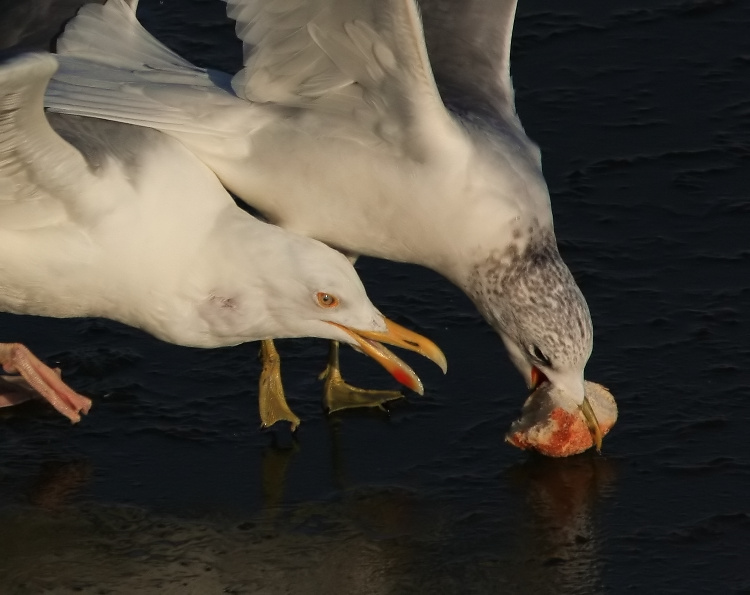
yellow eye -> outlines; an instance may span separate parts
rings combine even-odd
[[[316,296],[318,303],[321,307],[328,308],[333,308],[339,305],[339,300],[334,296],[328,293],[322,292],[317,292]]]

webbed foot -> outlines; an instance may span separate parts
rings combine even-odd
[[[292,432],[296,431],[300,423],[300,418],[293,413],[287,404],[281,378],[280,357],[272,340],[262,340],[261,348],[262,369],[259,384],[259,410],[263,428],[269,427],[280,421],[290,421]]]
[[[329,361],[325,371],[320,375],[320,379],[325,379],[323,400],[324,406],[329,413],[346,409],[368,407],[375,407],[385,410],[384,404],[404,397],[400,391],[386,390],[374,390],[355,387],[345,382],[341,376],[338,355],[339,343],[332,340],[329,355]]]
[[[0,406],[9,406],[17,404],[39,395],[49,402],[57,411],[68,418],[73,423],[79,422],[82,414],[88,413],[92,404],[91,400],[77,393],[61,380],[59,371],[48,367],[44,364],[25,346],[17,343],[0,343],[0,364],[7,373],[19,373],[24,382],[17,382],[17,379],[6,378],[0,399]],[[16,379],[16,387],[8,386]]]

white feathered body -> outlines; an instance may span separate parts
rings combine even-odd
[[[549,198],[541,171],[538,149],[525,135],[516,116],[489,129],[484,122],[458,121],[447,114],[437,94],[400,99],[398,91],[386,89],[391,80],[402,79],[406,88],[419,69],[420,56],[394,56],[378,34],[336,12],[336,20],[349,24],[346,37],[326,39],[321,31],[314,39],[323,48],[341,42],[369,48],[357,63],[343,65],[332,74],[330,67],[317,78],[309,73],[322,58],[309,51],[309,35],[298,40],[307,44],[283,70],[287,77],[265,67],[262,53],[231,81],[233,89],[246,97],[235,96],[228,76],[195,67],[166,48],[140,27],[124,2],[111,0],[106,7],[89,6],[68,28],[58,44],[62,57],[61,72],[54,78],[46,103],[58,111],[89,114],[157,128],[179,139],[217,174],[224,185],[275,223],[347,251],[430,266],[462,286],[467,268],[490,250],[508,246],[519,228],[552,228]],[[310,76],[304,91],[309,97],[287,95],[297,72]],[[368,82],[339,93],[331,76]],[[271,46],[280,56],[266,59],[284,61],[285,51],[294,54],[295,36],[288,47]],[[244,23],[252,19],[241,9],[255,3],[234,2]],[[300,11],[300,23],[318,9],[314,3]],[[354,2],[341,4],[341,10],[369,12]],[[91,52],[92,48],[106,49],[104,53]],[[425,112],[413,118],[415,108]]]
[[[355,253],[426,265],[459,282],[467,263],[475,262],[493,246],[507,246],[512,240],[512,232],[523,225],[552,226],[548,210],[540,212],[548,218],[540,220],[539,211],[529,204],[529,195],[540,201],[549,201],[544,186],[528,188],[525,174],[539,175],[531,166],[524,172],[510,170],[506,176],[497,176],[497,165],[488,162],[487,153],[476,154],[473,143],[458,136],[436,146],[430,158],[420,162],[351,140],[332,137],[319,118],[309,124],[302,119],[275,120],[275,124],[254,132],[247,142],[252,158],[216,157],[204,140],[198,145],[192,144],[189,136],[175,135],[204,160],[234,194],[250,198],[251,204],[277,225]],[[293,176],[278,175],[286,168],[295,171]],[[258,106],[256,111],[276,109]],[[337,123],[332,116],[330,129]]]
[[[117,160],[106,160],[100,169],[91,172],[90,182],[79,187],[79,202],[94,206],[84,213],[60,212],[57,222],[30,229],[4,220],[0,224],[0,307],[6,311],[25,314],[60,316],[102,316],[140,327],[161,338],[185,344],[199,345],[216,340],[209,319],[196,313],[212,291],[206,274],[209,270],[213,279],[237,276],[258,281],[257,295],[264,294],[262,249],[255,252],[254,238],[267,239],[235,205],[216,199],[218,182],[212,173],[175,140],[151,132],[148,147],[134,166],[142,185],[131,180],[128,171]],[[217,258],[212,253],[233,246],[232,235],[237,233],[247,251],[244,270],[225,272],[217,269],[234,266],[236,258]],[[264,336],[263,311],[259,309],[259,320],[249,321]],[[252,291],[251,282],[244,290]],[[186,200],[195,195],[200,200]]]
[[[132,9],[121,0],[109,0],[104,7],[87,6],[69,26],[58,45],[63,66],[45,101],[54,109],[156,128],[179,139],[218,175],[227,188],[280,225],[349,252],[426,265],[449,278],[466,292],[503,340],[516,367],[531,386],[540,373],[580,403],[584,399],[583,370],[591,352],[593,332],[587,304],[557,249],[548,192],[537,147],[525,134],[515,111],[509,55],[516,0],[419,1],[430,20],[430,58],[416,0],[227,0],[227,14],[237,21],[236,32],[243,42],[245,67],[233,77],[197,68],[161,45],[138,25]]]
[[[0,309],[9,312],[60,317],[101,316],[139,327],[162,339],[184,345],[211,347],[261,339],[309,336],[351,341],[348,335],[328,321],[354,329],[382,331],[386,321],[369,300],[362,284],[346,257],[317,241],[259,221],[238,207],[212,171],[176,139],[147,128],[89,118],[42,113],[43,91],[57,64],[51,55],[27,54],[0,64]],[[337,309],[323,312],[315,296],[320,292],[334,294],[341,303]]]

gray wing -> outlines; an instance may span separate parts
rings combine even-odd
[[[458,97],[474,109],[491,109],[504,116],[508,117],[515,114],[513,91],[510,75],[510,47],[517,0],[418,0],[421,11],[428,53],[437,84],[446,102],[450,104]]]
[[[85,207],[88,195],[80,189],[95,180],[82,155],[53,131],[46,118],[43,109],[43,95],[48,82],[57,67],[57,62],[51,54],[21,54],[0,64],[0,229],[32,229],[64,222],[70,219],[71,213]]]
[[[450,134],[452,125],[441,101],[428,61],[418,9],[414,0],[227,0],[227,14],[237,21],[236,30],[244,45],[245,68],[237,74],[231,85],[237,94],[251,101],[303,108],[309,114],[337,113],[339,123],[350,122],[347,133],[364,137],[368,134],[409,152],[404,145],[412,141],[428,147],[437,134]]]

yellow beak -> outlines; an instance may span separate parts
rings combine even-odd
[[[598,453],[601,453],[602,442],[603,438],[598,420],[587,397],[584,397],[584,399],[580,406],[580,408],[586,420],[587,425],[591,434],[593,443]]]
[[[361,351],[378,362],[398,381],[420,395],[424,394],[422,382],[410,367],[393,353],[380,343],[384,343],[417,352],[437,364],[443,372],[447,373],[447,361],[443,353],[434,342],[386,318],[386,332],[364,331],[349,328],[334,322],[328,322],[339,328],[351,336]]]

